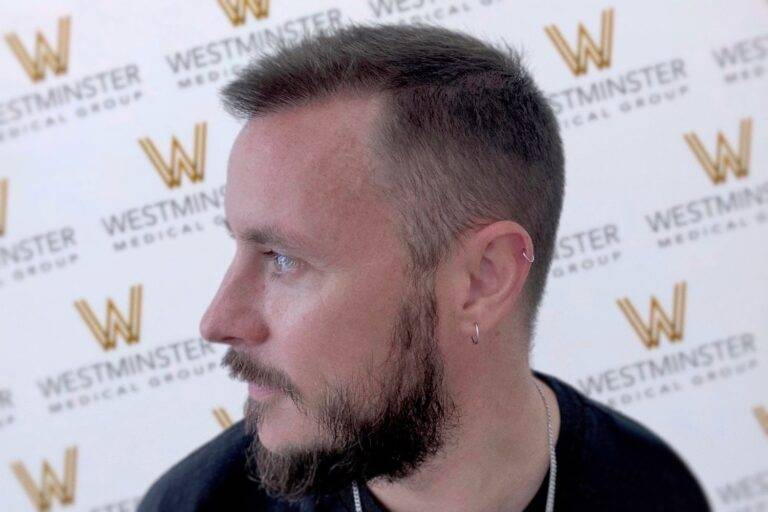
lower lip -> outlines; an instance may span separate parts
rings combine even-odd
[[[250,397],[257,399],[263,399],[267,398],[271,396],[276,392],[276,388],[271,388],[263,387],[250,383],[248,385],[248,389]]]

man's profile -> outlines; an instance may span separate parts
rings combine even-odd
[[[139,511],[446,511],[508,512],[544,510],[550,491],[555,510],[709,510],[705,495],[689,468],[665,442],[636,421],[591,400],[558,378],[531,370],[528,357],[552,256],[564,195],[564,158],[557,122],[548,103],[514,52],[500,50],[469,35],[433,26],[354,26],[320,35],[261,57],[222,91],[227,109],[246,121],[233,145],[227,169],[226,222],[237,251],[199,327],[206,340],[230,345],[223,361],[233,376],[249,384],[244,418],[176,465],[153,485],[140,504]]]

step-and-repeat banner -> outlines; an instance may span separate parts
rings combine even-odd
[[[717,511],[768,511],[768,3],[764,0],[697,1],[371,0],[233,0],[92,2],[80,1],[5,2],[0,23],[0,427],[0,510],[130,511],[153,480],[175,462],[240,418],[247,391],[218,365],[225,350],[201,340],[197,325],[235,250],[222,225],[227,155],[240,125],[223,112],[216,92],[259,52],[353,22],[432,23],[467,31],[497,45],[504,41],[519,50],[551,102],[563,129],[567,166],[566,199],[557,248],[535,342],[533,367],[559,376],[593,398],[643,422],[667,439],[695,471]]]

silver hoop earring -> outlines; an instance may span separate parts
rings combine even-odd
[[[524,249],[522,253],[523,257],[530,263],[533,263],[535,258],[536,257],[532,256],[529,258],[525,249]]]
[[[474,344],[478,344],[479,342],[479,327],[477,323],[475,321],[476,335],[477,336],[472,336],[472,340]]]

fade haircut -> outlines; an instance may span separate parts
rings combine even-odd
[[[557,121],[548,102],[522,64],[519,55],[505,43],[503,51],[470,35],[431,25],[353,25],[287,45],[279,44],[273,53],[259,57],[221,91],[225,107],[235,116],[250,119],[343,93],[380,95],[384,106],[370,146],[379,153],[387,182],[381,193],[400,217],[399,234],[410,256],[408,271],[413,281],[434,283],[434,272],[466,230],[510,219],[522,225],[532,237],[535,259],[524,287],[523,317],[531,337],[549,271],[564,196],[564,159]]]

